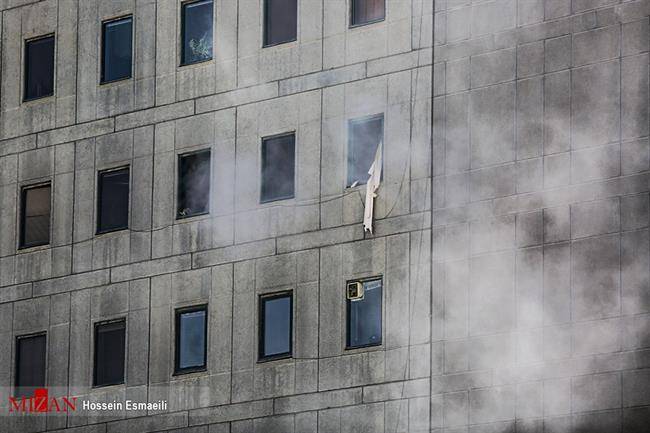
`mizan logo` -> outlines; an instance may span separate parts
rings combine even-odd
[[[23,412],[27,413],[42,412],[63,412],[76,411],[77,397],[49,397],[48,388],[36,388],[33,396],[23,396],[18,398],[10,396],[9,399],[10,405],[9,412]]]

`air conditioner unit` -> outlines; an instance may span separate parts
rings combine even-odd
[[[358,300],[363,299],[364,295],[364,290],[362,282],[354,281],[356,282],[347,282],[347,290],[346,292],[348,300]]]

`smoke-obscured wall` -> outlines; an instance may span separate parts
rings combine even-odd
[[[650,424],[650,375],[648,349],[650,342],[648,148],[648,2],[511,0],[507,1],[436,1],[434,72],[433,215],[432,428],[446,431],[537,432],[642,432]]]
[[[650,287],[649,0],[385,0],[385,20],[351,26],[351,0],[297,0],[297,40],[263,48],[264,0],[214,0],[212,60],[180,67],[181,0],[0,0],[0,432],[118,433],[123,431],[193,433],[642,433],[650,423]],[[19,415],[9,412],[16,376],[18,337],[46,334],[45,384],[51,397],[73,396],[90,402],[167,401],[167,408],[150,411],[85,411]],[[382,118],[371,134],[382,137],[382,179],[375,202],[373,234],[362,230],[366,185],[348,186],[352,123]],[[346,282],[381,280],[381,345],[348,348]],[[102,21],[133,15],[133,73],[130,79],[100,85]],[[294,197],[266,202],[262,187],[263,139],[294,134]],[[292,322],[291,357],[260,362],[261,299],[291,293]],[[54,96],[23,102],[25,40],[55,34]],[[129,166],[128,229],[98,234],[99,172]],[[96,325],[124,320],[124,384],[94,387]],[[200,307],[206,320],[205,369],[180,375],[176,368],[177,312]],[[51,184],[49,244],[20,249],[22,188]],[[181,165],[180,158],[207,152],[210,160]],[[381,16],[382,0],[369,0],[368,15]]]

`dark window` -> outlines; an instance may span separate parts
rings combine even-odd
[[[178,195],[177,218],[184,218],[207,213],[209,209],[210,183],[210,158],[211,152],[209,150],[196,153],[188,154],[179,156],[179,174]]]
[[[176,311],[176,350],[175,369],[176,373],[181,373],[200,370],[204,369],[206,365],[207,319],[207,310],[205,306]]]
[[[31,100],[52,95],[54,91],[54,35],[25,42],[25,75],[24,100]]]
[[[48,244],[50,237],[51,184],[24,188],[22,192],[22,214],[20,244],[22,248]]]
[[[291,133],[262,139],[262,169],[261,192],[261,202],[267,202],[295,197],[294,196],[295,168],[295,134]]]
[[[185,65],[195,63],[212,59],[213,49],[213,0],[202,0],[200,1],[184,3],[182,6],[181,18],[182,22],[182,30],[181,65]]]
[[[296,40],[297,30],[297,0],[265,0],[264,9],[264,45],[267,46],[284,43]]]
[[[120,80],[130,78],[132,74],[132,16],[123,18],[103,23],[102,36],[102,60],[101,81],[102,83]]]
[[[366,24],[382,20],[385,18],[385,0],[352,0],[351,9],[351,25],[353,26]]]
[[[378,115],[366,118],[353,120],[349,121],[348,141],[348,155],[347,186],[351,186],[355,184],[365,184],[369,177],[368,172],[374,160],[379,143],[383,141],[383,115]]]
[[[380,279],[361,281],[363,288],[363,296],[358,299],[347,299],[347,348],[356,348],[381,344],[382,336],[382,280]]]
[[[33,395],[34,389],[45,385],[46,363],[46,338],[45,334],[26,337],[20,337],[17,339],[16,356],[15,397],[29,396]]]
[[[98,223],[97,232],[101,233],[124,229],[128,228],[129,206],[129,168],[122,168],[122,169],[103,172],[99,172],[98,217]]]
[[[124,383],[125,343],[125,320],[99,324],[95,325],[95,347],[94,386],[101,386],[119,384]]]
[[[260,360],[264,360],[290,357],[292,350],[292,293],[282,293],[284,294],[265,296],[260,298],[260,310],[259,323],[260,329],[259,356]]]

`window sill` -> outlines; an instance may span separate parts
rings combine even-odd
[[[205,367],[190,368],[182,370],[175,371],[172,375],[172,377],[179,378],[191,377],[195,374],[197,376],[207,372],[207,367],[203,366]]]
[[[349,347],[345,347],[344,351],[347,353],[352,353],[369,352],[382,350],[384,349],[382,341],[378,343],[374,343],[361,346]]]
[[[292,44],[290,45],[296,46],[298,45],[297,41],[298,41],[297,37],[295,38],[290,40],[278,42],[276,42],[268,44],[264,44],[262,45],[262,49],[268,48],[279,47],[285,45]]]
[[[100,87],[111,87],[111,85],[115,85],[122,84],[133,79],[133,75],[129,75],[131,76],[120,78],[108,81],[100,81],[99,83]]]
[[[290,201],[295,201],[295,194],[293,195],[284,197],[280,197],[264,200],[260,199],[259,204],[262,205],[271,205],[278,202],[292,200]]]
[[[210,211],[206,211],[204,212],[198,213],[190,215],[184,216],[180,216],[177,212],[175,219],[175,223],[184,223],[189,222],[198,221],[210,218]]]
[[[17,249],[17,254],[29,253],[32,252],[39,251],[47,249],[51,247],[51,245],[48,241],[48,243],[42,243],[31,245],[19,246]]]
[[[95,234],[95,236],[100,237],[105,237],[106,235],[117,234],[121,232],[124,232],[129,230],[129,229],[128,225],[127,227],[115,228],[116,229],[98,230]]]
[[[293,357],[291,353],[285,353],[287,354],[282,354],[276,355],[260,358],[257,361],[258,364],[262,364],[275,361],[288,360],[293,360]]]
[[[366,22],[355,24],[350,24],[348,28],[351,30],[353,29],[357,29],[363,27],[384,22],[387,18],[383,17],[382,18]]]
[[[122,387],[126,385],[126,381],[121,381],[123,382],[105,384],[97,385],[92,385],[91,388],[91,392],[95,390],[100,391],[104,391],[109,388],[113,387],[117,388],[118,387]]]
[[[56,94],[52,93],[47,95],[25,99],[22,100],[22,103],[28,105],[36,105],[34,104],[49,102],[50,99],[54,99],[55,95]]]
[[[205,66],[206,64],[212,62],[213,64],[215,60],[214,57],[209,58],[211,59],[200,60],[192,62],[186,63],[180,63],[177,68],[177,70],[185,69],[189,69],[191,67],[196,67]]]

